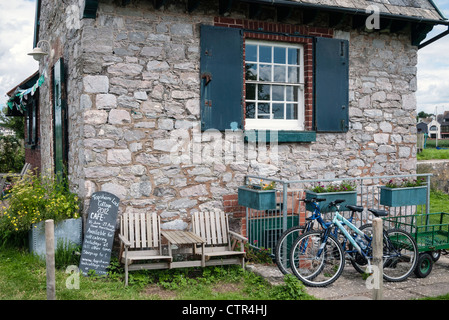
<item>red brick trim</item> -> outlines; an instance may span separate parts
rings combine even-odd
[[[271,22],[257,21],[224,17],[214,17],[214,26],[246,29],[244,35],[244,39],[253,39],[285,42],[302,44],[304,47],[304,106],[305,130],[313,130],[313,41],[312,36],[325,37],[333,38],[334,29],[328,28],[322,28],[303,25],[294,25]],[[243,116],[245,117],[246,112],[244,104]],[[257,32],[251,32],[250,30],[259,31]],[[244,88],[244,99],[246,93]],[[243,78],[245,73],[243,69]]]

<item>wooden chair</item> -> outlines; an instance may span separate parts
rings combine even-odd
[[[31,167],[31,163],[25,163],[21,171],[21,173],[0,173],[0,198],[1,198],[3,191],[6,186],[10,184],[9,178],[18,178],[19,180],[23,178],[28,171],[29,171]]]
[[[121,216],[120,223],[120,230],[119,237],[121,244],[120,255],[122,263],[125,265],[125,285],[128,286],[128,271],[144,269],[157,269],[170,268],[172,260],[172,256],[162,254],[161,238],[160,221],[160,217],[155,213],[125,213]],[[144,263],[146,262],[156,260],[163,262],[158,262]],[[134,265],[135,261],[140,263]]]
[[[206,244],[204,253],[205,265],[213,265],[240,264],[244,269],[244,261],[245,255],[244,248],[244,244],[248,239],[228,229],[229,228],[228,216],[222,211],[212,211],[208,212],[195,212],[192,217],[192,232],[206,240]],[[235,251],[235,245],[240,241],[240,251]]]

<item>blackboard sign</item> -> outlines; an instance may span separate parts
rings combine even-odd
[[[119,204],[119,198],[112,194],[107,192],[97,192],[92,195],[89,207],[87,221],[82,250],[79,269],[84,275],[88,274],[90,270],[94,270],[97,275],[106,275],[106,270],[109,265],[114,237]]]

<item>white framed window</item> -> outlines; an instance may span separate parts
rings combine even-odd
[[[251,40],[245,40],[245,102],[246,106],[245,129],[299,130],[304,130],[304,52],[302,44],[296,44]]]

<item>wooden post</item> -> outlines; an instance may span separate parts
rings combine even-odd
[[[373,275],[374,277],[373,296],[373,300],[383,300],[383,258],[382,260],[383,253],[383,221],[379,218],[374,218],[373,221],[373,239],[372,243],[373,251],[373,263],[374,271]]]
[[[47,300],[56,300],[55,293],[55,246],[54,241],[55,243],[54,232],[54,221],[50,219],[45,221],[45,227],[46,249],[46,265],[47,287]]]

